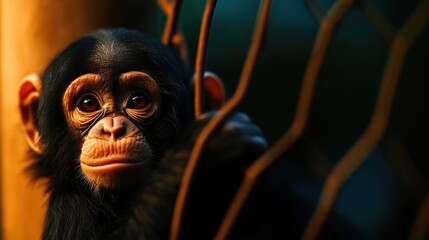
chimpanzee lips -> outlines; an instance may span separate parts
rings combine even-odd
[[[110,156],[102,159],[98,159],[87,161],[81,161],[81,165],[82,169],[87,175],[90,174],[100,175],[111,174],[116,173],[116,174],[120,173],[127,174],[138,169],[141,169],[144,165],[144,161],[138,161],[132,158],[130,158],[125,155],[123,156]]]
[[[80,162],[90,167],[97,167],[109,165],[118,164],[138,164],[142,162],[125,155],[120,155],[118,156],[109,156],[105,158],[99,159],[88,159],[85,161]]]

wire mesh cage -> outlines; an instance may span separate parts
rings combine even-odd
[[[428,188],[429,164],[425,151],[428,132],[427,119],[424,109],[428,102],[424,92],[428,86],[429,47],[428,40],[429,1],[384,1],[356,0],[318,1],[314,0],[292,1],[222,1],[208,0],[204,9],[198,38],[192,39],[179,22],[184,15],[189,18],[189,8],[181,7],[182,0],[158,0],[159,5],[166,18],[162,42],[167,45],[183,45],[184,39],[189,39],[190,64],[195,66],[196,82],[196,117],[202,113],[200,89],[204,69],[211,64],[224,68],[242,66],[240,74],[233,73],[229,80],[234,82],[235,88],[226,104],[202,132],[195,145],[184,176],[175,208],[170,239],[178,239],[184,210],[192,178],[204,144],[219,123],[240,106],[260,122],[272,144],[269,150],[248,167],[215,235],[215,239],[226,239],[232,231],[249,196],[258,191],[258,181],[271,180],[271,195],[288,193],[287,198],[292,200],[268,206],[273,202],[267,201],[266,209],[293,209],[288,216],[275,217],[287,236],[314,239],[322,237],[328,227],[334,232],[341,232],[341,224],[332,220],[334,214],[349,222],[366,238],[396,238],[425,239],[429,233],[429,192]],[[244,16],[240,12],[254,13],[259,5],[252,35],[238,40],[244,46],[249,45],[245,59],[238,64],[234,52],[222,51],[231,39],[231,31],[240,31],[240,22],[230,22]],[[209,48],[212,41],[220,55],[231,60],[211,61]],[[228,11],[223,15],[216,15],[216,11]],[[358,236],[339,234],[352,239]]]

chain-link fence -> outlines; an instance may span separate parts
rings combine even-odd
[[[427,119],[424,115],[427,98],[422,97],[415,101],[410,101],[412,93],[423,94],[418,84],[412,85],[413,81],[427,82],[429,62],[425,62],[428,43],[427,25],[429,18],[429,0],[414,1],[406,6],[412,9],[408,12],[404,10],[403,18],[386,18],[377,6],[377,1],[361,0],[337,0],[327,7],[321,7],[320,2],[313,0],[303,0],[309,14],[318,22],[318,30],[302,79],[292,119],[288,128],[263,156],[258,159],[246,170],[244,179],[235,196],[216,235],[216,239],[223,239],[227,237],[248,196],[259,177],[281,157],[285,155],[314,128],[308,128],[309,116],[315,107],[314,100],[318,86],[335,88],[331,83],[318,85],[318,80],[327,76],[320,73],[327,54],[333,54],[330,45],[346,15],[352,11],[367,22],[366,30],[374,32],[387,50],[387,55],[381,67],[379,81],[370,106],[370,116],[365,127],[353,138],[353,143],[346,146],[344,151],[340,151],[337,161],[325,171],[317,204],[308,219],[302,235],[302,239],[317,239],[339,197],[340,192],[351,176],[367,161],[373,160],[370,156],[373,151],[382,151],[389,167],[394,169],[395,180],[410,201],[415,203],[416,207],[406,207],[411,220],[404,220],[410,239],[425,239],[429,231],[429,194],[427,184],[428,164],[427,156],[424,150],[427,137],[427,127],[422,125],[422,119]],[[183,210],[193,173],[205,141],[220,122],[243,101],[263,42],[271,7],[271,0],[262,0],[260,6],[251,42],[236,90],[217,116],[205,128],[195,146],[181,186],[173,220],[171,239],[177,239]],[[209,29],[217,1],[208,0],[202,20],[195,65],[197,87],[200,84],[204,68]],[[159,0],[159,5],[167,17],[163,40],[164,44],[179,43],[184,40],[180,32],[176,31],[181,1]],[[324,156],[312,154],[313,165],[319,166]],[[304,151],[317,152],[314,148],[308,147]],[[356,68],[360,68],[359,63],[349,62]],[[199,101],[196,101],[196,109],[200,109]],[[371,211],[371,209],[361,209],[361,211]],[[362,47],[360,51],[369,51]],[[349,202],[349,209],[354,207]],[[384,2],[385,7],[390,2]],[[400,114],[410,114],[405,117]],[[401,5],[393,4],[396,8]],[[372,55],[368,52],[368,59]],[[397,86],[402,86],[403,91]]]

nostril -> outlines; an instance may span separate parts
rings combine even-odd
[[[121,138],[122,137],[126,135],[127,129],[125,124],[121,117],[113,117],[111,121],[111,125],[109,129],[107,130],[111,137],[115,139]]]
[[[111,134],[115,139],[120,138],[120,137],[125,135],[126,133],[126,128],[122,125],[120,126],[118,126],[112,129]]]

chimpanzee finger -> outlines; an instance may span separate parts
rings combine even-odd
[[[207,163],[212,167],[221,170],[224,168],[243,169],[261,155],[267,149],[268,145],[259,128],[253,124],[234,123],[234,128],[232,128],[228,131],[222,131],[211,138],[207,143],[205,151],[208,159],[213,159],[211,163]]]
[[[224,120],[224,122],[234,121],[243,122],[251,122],[251,121],[247,114],[240,112],[237,112],[233,113]],[[219,111],[210,111],[201,115],[198,119],[198,121],[202,121],[211,119],[219,113]]]
[[[260,127],[250,122],[250,119],[248,122],[234,121],[230,121],[224,124],[224,125],[221,130],[222,131],[221,135],[227,135],[231,134],[242,135],[250,135],[257,134],[262,135],[262,131]]]
[[[250,117],[246,114],[241,112],[237,112],[232,114],[227,118],[228,123],[230,121],[247,122],[251,122],[251,121]]]
[[[234,113],[221,123],[219,125],[214,133],[212,134],[211,139],[215,139],[220,136],[221,137],[228,137],[229,134],[231,138],[232,137],[237,137],[241,135],[254,134],[262,134],[262,130],[256,125],[252,123],[250,119],[246,114],[242,113]],[[217,111],[212,111],[204,114],[199,118],[194,127],[192,132],[194,133],[194,140],[201,131],[207,124],[217,113]]]

